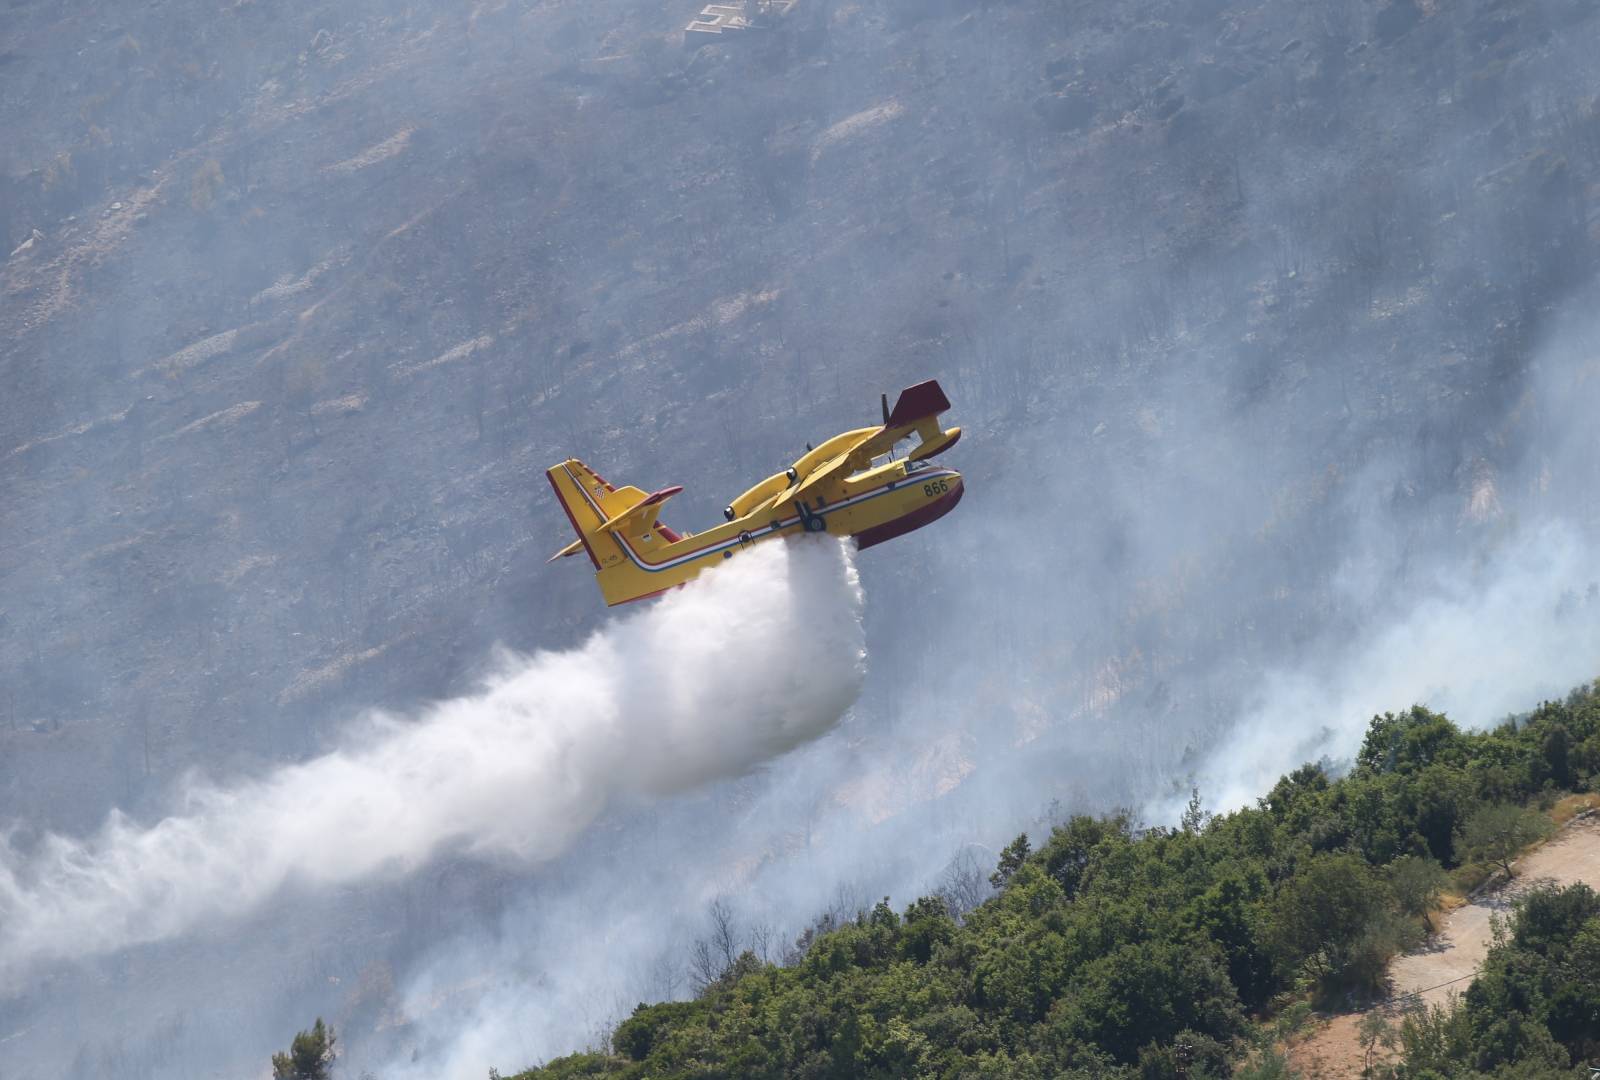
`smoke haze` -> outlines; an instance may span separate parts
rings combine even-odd
[[[860,591],[846,543],[809,541],[763,545],[640,613],[621,616],[576,650],[504,659],[481,693],[437,704],[415,719],[376,716],[340,750],[236,786],[190,784],[181,811],[147,828],[115,814],[91,840],[46,835],[31,855],[0,848],[0,979],[14,989],[40,960],[73,959],[171,937],[225,913],[246,914],[289,884],[318,890],[412,871],[446,848],[533,863],[549,860],[615,801],[671,794],[714,778],[740,775],[828,730],[853,702],[864,674]]]
[[[1069,814],[1129,807],[1169,824],[1196,786],[1212,811],[1260,796],[1279,770],[1353,754],[1369,714],[1422,702],[1483,724],[1597,673],[1600,387],[1593,176],[1600,174],[1600,11],[1589,0],[932,2],[800,0],[785,31],[683,51],[680,30],[701,3],[312,0],[110,8],[77,0],[13,4],[0,26],[0,603],[0,823],[12,831],[0,904],[0,1033],[9,1072],[90,1080],[254,1074],[319,1012],[340,1028],[350,1075],[475,1078],[593,1044],[638,1002],[689,994],[689,959],[718,897],[733,910],[739,944],[773,953],[815,919],[987,877],[998,846]],[[969,481],[956,514],[860,558],[872,673],[846,718],[765,770],[748,765],[800,737],[679,706],[671,673],[616,686],[597,681],[605,649],[699,657],[711,681],[773,708],[843,695],[799,613],[728,644],[750,664],[713,665],[691,631],[653,638],[654,611],[612,622],[579,560],[542,561],[572,534],[540,473],[570,454],[643,489],[683,483],[670,523],[693,528],[816,439],[875,420],[878,393],[937,376],[966,435],[948,459]],[[648,740],[683,716],[725,726],[685,729],[694,760]],[[616,726],[570,727],[597,694]],[[480,688],[479,667],[497,641],[515,653]]]
[[[1477,565],[1436,568],[1437,579],[1424,585],[1425,598],[1375,629],[1372,635],[1308,670],[1266,672],[1246,699],[1235,727],[1190,777],[1212,809],[1227,810],[1254,804],[1285,773],[1302,763],[1326,760],[1338,765],[1350,761],[1371,717],[1416,703],[1444,713],[1463,726],[1480,729],[1521,713],[1541,699],[1558,698],[1600,669],[1600,599],[1581,583],[1595,580],[1595,551],[1568,528],[1550,525],[1516,537]],[[1150,820],[1172,823],[1182,810],[1182,800],[1170,799],[1148,805]]]

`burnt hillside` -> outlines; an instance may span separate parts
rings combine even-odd
[[[20,0],[0,24],[0,554],[0,819],[86,834],[114,807],[146,818],[162,813],[186,770],[238,776],[315,753],[360,709],[447,695],[469,685],[495,642],[522,649],[569,644],[602,618],[588,574],[543,560],[570,539],[541,471],[571,453],[644,488],[684,482],[672,523],[698,529],[735,493],[821,436],[871,420],[879,393],[937,375],[954,400],[969,497],[948,523],[862,558],[878,671],[830,802],[877,824],[932,814],[926,844],[947,849],[1055,798],[1084,807],[1131,803],[1173,786],[1226,736],[1241,693],[1264,668],[1332,654],[1426,590],[1438,565],[1479,565],[1521,528],[1550,519],[1592,537],[1600,468],[1594,429],[1572,423],[1594,394],[1584,366],[1550,358],[1594,288],[1599,12],[1584,0],[995,3],[803,0],[779,25],[687,51],[681,36],[698,6],[518,0],[464,6],[170,1],[127,10]],[[421,945],[506,902],[515,872],[470,864],[328,916],[342,943],[333,974],[403,971]],[[66,981],[1,1008],[45,1031],[80,990]],[[299,967],[263,995],[342,994]],[[164,961],[146,956],[118,969],[132,988]],[[401,904],[429,913],[388,937]],[[282,952],[303,947],[284,913]]]

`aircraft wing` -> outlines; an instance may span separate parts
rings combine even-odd
[[[953,445],[961,435],[960,427],[944,432],[937,423],[937,416],[952,406],[936,380],[929,380],[901,391],[892,411],[885,405],[883,426],[878,429],[864,429],[839,437],[845,441],[832,455],[816,463],[787,490],[776,497],[775,504],[807,500],[813,491],[842,472],[848,474],[866,467],[872,459],[890,451],[894,446],[914,433],[921,434],[921,444],[909,455],[914,461],[930,457]]]
[[[851,461],[857,456],[854,451],[841,453],[817,466],[788,491],[778,496],[774,503],[779,505],[790,500],[803,501],[808,499],[813,490],[841,472],[852,472],[856,470]]]

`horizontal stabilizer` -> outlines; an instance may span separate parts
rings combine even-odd
[[[547,564],[553,562],[557,559],[564,557],[569,557],[577,554],[583,550],[583,542],[581,539],[573,542],[559,551],[548,559]]]
[[[618,513],[599,526],[596,532],[613,533],[632,527],[632,523],[638,522],[646,532],[653,528],[661,505],[684,489],[680,486],[674,486],[653,492],[639,501]]]

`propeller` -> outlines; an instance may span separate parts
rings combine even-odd
[[[889,425],[890,411],[886,392],[881,395],[881,404],[883,424],[886,428]]]

